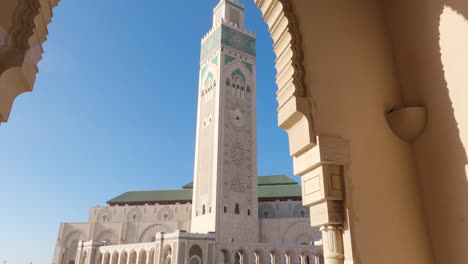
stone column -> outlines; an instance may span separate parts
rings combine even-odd
[[[342,231],[343,229],[341,225],[324,225],[319,229],[322,233],[323,244],[325,263],[328,264],[342,264],[344,260],[343,244]]]
[[[317,138],[317,145],[302,153],[294,158],[294,166],[295,174],[301,176],[303,201],[304,205],[310,207],[310,218],[312,226],[321,227],[323,239],[323,249],[325,257],[325,264],[344,264],[342,227],[345,221],[344,212],[345,187],[344,180],[344,165],[347,158],[347,143],[342,140],[337,138],[321,136]]]

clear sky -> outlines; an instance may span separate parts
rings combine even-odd
[[[9,122],[0,126],[0,263],[6,260],[8,264],[51,263],[60,222],[86,222],[90,206],[105,205],[108,200],[128,190],[175,189],[190,181],[193,175],[197,94],[200,50],[200,39],[212,25],[212,10],[219,0],[188,1],[132,0],[62,0],[54,12],[53,22],[49,26],[49,32],[33,93],[23,94],[15,101]],[[272,42],[260,12],[251,0],[241,0],[246,6],[246,27],[257,34],[257,103],[258,175],[279,174],[293,175],[286,132],[277,127],[275,69]]]

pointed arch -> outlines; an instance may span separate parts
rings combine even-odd
[[[189,250],[189,264],[202,264],[203,262],[203,252],[201,248],[198,244],[195,244],[191,246]]]
[[[162,262],[160,263],[167,264],[173,264],[172,261],[172,247],[169,245],[165,245],[163,249],[162,256]]]
[[[258,217],[261,218],[275,218],[276,216],[276,211],[273,206],[272,206],[269,204],[262,204],[258,209]]]
[[[131,264],[138,264],[136,263],[137,259],[137,252],[133,249],[132,249],[129,256],[129,260],[128,263]]]
[[[245,75],[241,69],[239,68],[235,69],[235,70],[231,72],[231,78],[234,79],[238,76],[242,79],[243,83],[246,83],[247,79]]]
[[[128,255],[127,251],[123,250],[120,254],[120,262],[118,263],[127,264]]]
[[[138,264],[146,264],[148,255],[146,251],[147,250],[141,249],[139,253],[138,260]]]
[[[225,249],[221,249],[218,253],[218,263],[221,264],[230,264],[230,256],[229,251]]]

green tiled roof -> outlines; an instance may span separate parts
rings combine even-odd
[[[192,201],[192,195],[193,181],[181,187],[184,189],[172,190],[163,190],[141,191],[132,191],[124,193],[106,202],[111,205],[118,204],[150,203],[163,202],[170,203],[180,201]],[[270,199],[286,197],[301,197],[301,186],[292,179],[284,175],[276,175],[272,176],[258,176],[258,187],[257,191],[259,199]]]
[[[258,179],[258,186],[271,185],[297,185],[298,183],[289,177],[285,175],[273,175],[269,176],[260,176],[256,179]]]
[[[294,185],[284,185],[262,186],[258,186],[257,193],[258,197],[261,198],[270,198],[291,197],[300,197],[302,196],[301,189],[301,185],[296,184]]]
[[[258,176],[257,181],[258,186],[271,185],[297,185],[298,183],[289,177],[285,175],[272,175],[270,176]],[[192,189],[193,187],[193,182],[189,182],[181,188],[185,189]]]
[[[163,201],[167,202],[174,201],[192,201],[192,189],[180,189],[178,190],[165,190],[143,191],[130,191],[122,194],[112,199],[107,202],[108,204],[123,203],[131,203],[152,202]]]

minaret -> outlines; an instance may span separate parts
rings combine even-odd
[[[191,232],[198,233],[216,232],[216,241],[258,242],[258,216],[256,141],[256,132],[255,35],[244,30],[244,6],[235,0],[222,0],[213,10],[213,26],[202,39],[201,44],[196,141]]]

